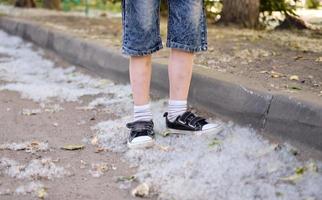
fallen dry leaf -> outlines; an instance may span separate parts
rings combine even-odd
[[[96,148],[94,152],[96,153],[105,152],[108,150],[106,148],[98,147],[100,148]]]
[[[86,168],[87,164],[84,160],[80,160],[80,169],[82,169]]]
[[[303,175],[306,170],[307,170],[306,167],[298,167],[297,169],[296,167],[295,173],[298,175]]]
[[[303,176],[300,174],[295,174],[293,175],[281,178],[280,180],[284,181],[295,182],[301,178]]]
[[[112,81],[105,79],[101,79],[97,85],[95,87],[99,88],[103,88],[112,83],[110,82]]]
[[[37,190],[37,194],[38,198],[43,199],[47,196],[47,189],[45,188],[41,188]]]
[[[132,195],[135,197],[147,197],[149,195],[149,191],[150,189],[148,185],[149,184],[143,183],[141,183],[141,184],[137,186],[137,187],[132,190]]]
[[[290,89],[297,90],[302,90],[300,87],[296,86],[291,86]]]
[[[299,81],[299,76],[295,75],[293,75],[289,77],[290,80],[294,80]]]
[[[295,169],[295,174],[285,177],[281,178],[281,180],[286,181],[295,182],[301,178],[306,170],[308,170],[304,167],[299,167]]]
[[[53,104],[55,105],[47,105],[47,108],[46,105],[43,105],[43,107],[46,107],[44,111],[46,112],[53,113],[59,112],[64,110],[65,109],[58,104]]]
[[[98,165],[97,168],[99,171],[106,172],[108,169],[108,164],[106,163],[102,163]]]
[[[116,166],[112,164],[111,167],[112,170],[117,170],[117,167]]]
[[[270,73],[272,78],[277,78],[283,77],[287,76],[283,74],[272,70]]]
[[[86,111],[90,110],[94,110],[96,108],[92,107],[85,106],[83,107],[76,107],[76,110],[82,110]]]
[[[209,147],[213,147],[221,144],[222,143],[219,139],[215,138],[208,144]]]
[[[66,144],[68,145],[63,145],[65,146],[61,147],[61,149],[66,150],[71,150],[71,151],[75,150],[79,150],[84,148],[85,146],[81,144]]]
[[[31,115],[35,115],[41,113],[41,109],[23,109],[22,111],[22,115],[31,116]]]
[[[318,167],[316,163],[317,162],[312,161],[311,162],[307,164],[306,169],[307,167],[308,171],[314,172],[318,172]]]
[[[173,149],[173,148],[169,146],[165,146],[156,144],[156,147],[161,150],[166,152],[174,150]]]
[[[302,56],[295,56],[294,59],[296,61],[304,57]]]
[[[90,174],[94,177],[99,177],[105,173],[105,172],[109,170],[108,164],[104,162],[100,163],[92,164],[91,170],[89,170]]]
[[[166,131],[161,132],[160,134],[164,137],[166,137],[170,135],[171,133],[170,132],[166,130]]]
[[[261,71],[258,73],[265,74],[269,74],[269,72],[264,70],[265,71]]]
[[[31,141],[30,145],[33,147],[38,146],[39,146],[40,142],[38,141]]]
[[[318,62],[322,62],[322,57],[319,57],[314,61]]]
[[[91,141],[92,146],[93,145],[97,145],[98,142],[98,138],[95,136],[94,136]]]
[[[135,180],[137,178],[133,175],[131,176],[120,176],[117,178],[117,182],[130,181],[131,182]]]
[[[315,162],[312,161],[310,162],[304,166],[300,167],[298,167],[295,169],[295,173],[293,175],[281,178],[281,180],[286,181],[295,182],[301,178],[307,171],[312,172],[318,172],[318,168]]]

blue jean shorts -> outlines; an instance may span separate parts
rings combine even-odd
[[[160,32],[160,0],[122,0],[122,20],[123,30],[122,53],[131,56],[142,56],[151,54],[159,50],[163,47]],[[168,24],[167,41],[166,46],[169,48],[174,48],[193,53],[193,52],[206,51],[207,49],[207,28],[204,4],[203,0],[168,0]]]

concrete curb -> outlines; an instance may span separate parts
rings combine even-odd
[[[192,105],[201,107],[211,112],[220,114],[229,117],[242,124],[250,124],[255,128],[274,134],[285,139],[294,140],[322,151],[322,102],[309,102],[296,99],[286,95],[270,93],[243,86],[237,83],[232,82],[213,75],[206,70],[198,70],[194,72],[189,97],[189,101]],[[71,63],[85,67],[95,72],[100,75],[121,83],[126,83],[129,81],[128,74],[128,59],[120,54],[112,51],[96,43],[82,40],[63,33],[46,28],[33,23],[5,17],[0,17],[0,28],[11,34],[17,35],[42,47],[52,50]],[[167,66],[153,63],[153,76],[151,85],[152,91],[163,97],[167,95],[168,91],[168,85]]]

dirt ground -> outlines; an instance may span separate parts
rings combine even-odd
[[[42,182],[47,190],[48,195],[48,199],[127,199],[131,198],[129,191],[120,189],[116,180],[118,176],[131,176],[135,169],[130,169],[126,163],[120,161],[120,156],[114,153],[108,152],[95,153],[95,148],[91,145],[86,145],[83,150],[67,151],[59,148],[67,144],[79,144],[86,135],[90,136],[91,131],[89,127],[96,121],[91,119],[94,115],[98,120],[108,118],[108,116],[77,110],[74,108],[80,105],[76,103],[67,103],[63,105],[64,111],[53,113],[43,113],[31,116],[22,115],[21,111],[26,108],[30,109],[40,107],[32,101],[21,99],[17,93],[5,91],[0,92],[0,93],[0,106],[1,114],[0,118],[1,136],[0,142],[13,142],[17,143],[27,141],[48,141],[50,150],[44,152],[28,153],[21,151],[1,150],[1,157],[7,157],[23,163],[27,162],[33,159],[40,159],[50,157],[57,160],[56,165],[63,166],[72,174],[64,177],[51,180],[35,177],[34,179]],[[0,187],[9,190],[7,195],[1,195],[1,199],[18,199],[22,197],[13,195],[15,189],[19,186],[27,183],[27,181],[18,181],[12,178],[6,176],[1,178]],[[109,170],[102,176],[97,178],[88,173],[92,163],[107,163]],[[34,199],[34,193],[23,196],[23,199]],[[78,125],[83,119],[87,123]],[[58,124],[57,128],[53,125],[53,121]],[[82,167],[82,161],[88,163]]]
[[[113,114],[108,114],[96,110],[83,110],[78,108],[88,104],[96,96],[87,96],[81,97],[80,101],[74,102],[64,102],[56,101],[46,104],[42,108],[41,104],[21,97],[19,93],[6,90],[0,92],[0,200],[23,199],[42,199],[41,194],[46,199],[60,199],[64,200],[71,199],[113,199],[117,200],[128,199],[138,199],[131,196],[131,190],[139,184],[135,181],[127,185],[124,183],[124,177],[131,177],[136,172],[136,168],[130,167],[128,163],[121,159],[120,153],[115,153],[106,149],[101,149],[94,145],[90,140],[94,134],[90,127],[98,123],[98,122],[115,118]],[[64,67],[71,66],[59,58],[52,53],[46,52],[43,58],[50,59],[57,65]],[[6,167],[11,169],[12,165],[6,166],[4,158],[7,158],[19,163],[18,168],[19,173],[12,175],[7,175],[15,172],[5,171]],[[60,149],[66,145],[75,145],[84,145],[83,149],[71,151]],[[43,150],[37,150],[42,143],[48,143],[48,147]],[[8,149],[1,145],[9,145],[19,147],[16,149]],[[66,173],[58,177],[60,167],[62,167]],[[40,167],[36,165],[30,165],[34,161],[43,163]],[[25,142],[29,143],[26,148],[18,145],[26,143]],[[91,73],[82,69],[77,70],[91,75]],[[31,185],[34,183],[41,183],[41,186]],[[34,151],[28,151],[28,147],[32,147]],[[6,58],[6,55],[0,55],[0,58]],[[4,84],[4,81],[0,81],[0,85]]]
[[[258,31],[243,29],[220,27],[210,24],[208,26],[208,35],[209,51],[197,54],[195,61],[196,67],[203,67],[214,70],[219,73],[232,75],[233,77],[249,80],[251,84],[259,86],[273,92],[280,92],[293,93],[304,97],[308,94],[318,98],[322,96],[322,33],[310,31],[298,31],[294,30],[286,31]],[[24,11],[23,14],[19,14],[19,10],[15,10],[15,17],[37,22],[58,30],[71,33],[76,37],[97,41],[109,48],[120,52],[122,31],[120,18],[109,18],[103,17],[89,18],[51,12],[44,13],[39,11]],[[169,50],[165,48],[154,55],[154,61],[163,63],[167,63],[167,58],[169,54]],[[166,19],[162,19],[161,26],[161,33],[165,46],[166,32]]]

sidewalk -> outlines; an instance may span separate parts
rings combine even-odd
[[[233,119],[243,124],[250,124],[254,127],[288,140],[294,140],[318,149],[322,150],[322,98],[320,93],[322,77],[320,57],[322,50],[322,41],[316,35],[312,38],[287,32],[268,33],[245,30],[228,30],[220,28],[216,29],[210,27],[209,32],[210,44],[209,53],[197,55],[190,97],[190,102],[194,105]],[[25,14],[14,18],[1,17],[1,27],[11,33],[19,35],[49,49],[53,50],[71,62],[85,67],[114,80],[124,83],[128,81],[127,59],[119,54],[121,28],[119,19],[107,19],[58,16],[52,13],[46,16],[29,15]],[[152,90],[162,96],[167,95],[168,82],[166,68],[166,57],[169,51],[165,50],[156,54],[153,73]],[[235,52],[234,56],[229,55],[231,51]],[[232,45],[232,49],[224,49]],[[166,32],[162,29],[163,37]],[[264,46],[270,50],[263,50]]]

